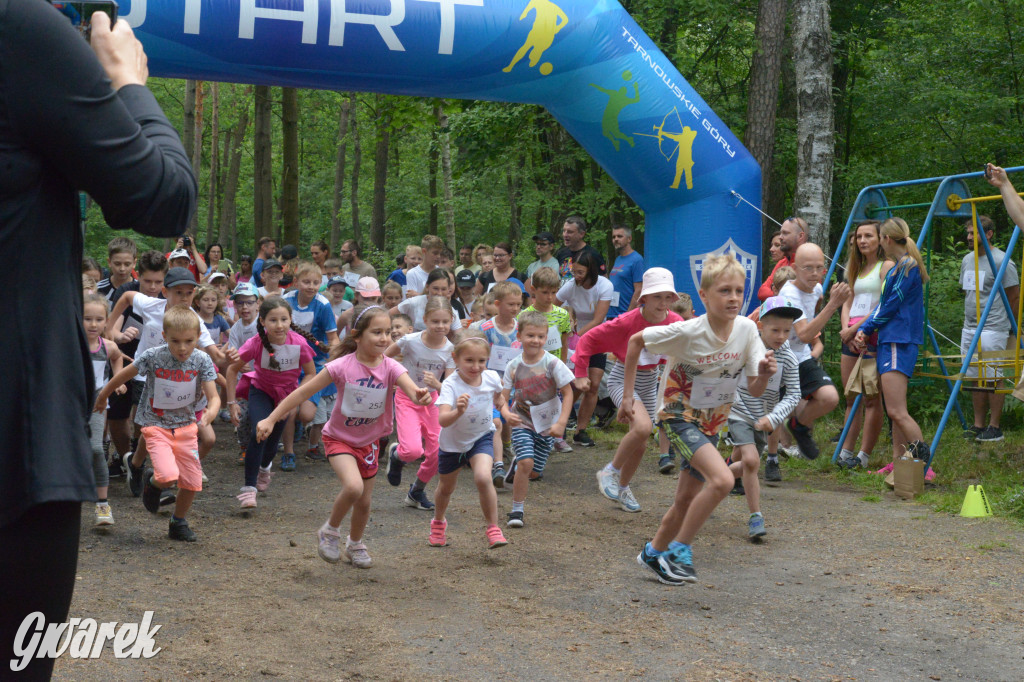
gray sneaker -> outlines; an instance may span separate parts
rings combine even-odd
[[[344,552],[346,560],[356,567],[366,569],[372,567],[373,564],[372,559],[368,553],[365,543],[361,542],[354,543],[347,538]]]
[[[1001,428],[989,425],[987,426],[976,436],[975,441],[980,442],[996,442],[1005,440]]]
[[[781,482],[782,478],[781,469],[777,461],[770,460],[766,460],[765,471],[765,482]]]
[[[753,515],[749,518],[748,525],[748,537],[753,541],[759,541],[766,533],[764,519],[762,515]]]
[[[636,513],[641,511],[641,507],[629,487],[624,488],[620,488],[618,499],[621,510],[632,513]]]
[[[318,531],[318,553],[321,558],[329,562],[334,563],[340,561],[340,532],[333,529],[325,522]]]

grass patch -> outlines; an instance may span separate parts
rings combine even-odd
[[[881,501],[881,497],[876,494],[868,494],[859,498],[863,501],[867,502],[876,503]]]

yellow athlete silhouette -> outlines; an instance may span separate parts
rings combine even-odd
[[[669,163],[677,153],[674,183],[670,187],[678,190],[683,174],[685,173],[687,189],[693,189],[693,180],[692,171],[694,163],[692,153],[693,144],[697,135],[696,131],[683,125],[677,111],[674,107],[673,111],[665,115],[661,124],[652,126],[657,135],[641,133],[633,133],[638,136],[657,138],[659,150]],[[680,132],[666,132],[664,129],[669,117],[675,114],[680,128]],[[662,142],[666,139],[676,143],[676,148],[667,155],[662,148]]]
[[[508,66],[502,70],[506,73],[511,72],[515,65],[529,52],[530,56],[529,63],[530,67],[536,66],[545,51],[552,45],[556,33],[562,29],[568,22],[568,18],[562,9],[549,0],[530,0],[520,17],[520,21],[526,18],[532,8],[535,12],[534,23],[523,45],[518,51]],[[539,71],[544,75],[549,75],[553,69],[551,62],[546,62],[540,66]]]
[[[632,148],[634,144],[633,137],[623,134],[619,127],[618,117],[623,108],[639,101],[638,84],[633,80],[633,97],[629,97],[627,86],[623,86],[617,90],[608,89],[593,83],[588,85],[609,96],[609,101],[604,112],[602,120],[602,127],[603,135],[610,140],[617,152],[620,148],[620,140],[625,140]],[[628,82],[632,80],[632,73],[627,70],[622,74],[622,78]]]

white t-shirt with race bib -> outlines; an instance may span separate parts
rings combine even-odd
[[[425,371],[432,372],[437,380],[441,381],[445,370],[455,368],[452,356],[453,344],[445,338],[441,348],[437,349],[427,347],[422,338],[423,332],[417,332],[403,336],[396,342],[402,354],[402,363],[415,383],[421,387],[427,387],[423,380]]]
[[[440,449],[446,452],[466,453],[472,445],[483,436],[491,434],[495,431],[492,416],[495,396],[502,391],[502,380],[495,371],[485,370],[481,375],[481,382],[479,386],[469,386],[456,372],[445,379],[436,405],[450,405],[454,410],[459,396],[465,394],[469,395],[469,404],[465,413],[450,426],[441,428],[439,441]]]
[[[155,298],[136,292],[132,302],[132,307],[136,314],[140,316],[143,322],[139,345],[136,352],[137,356],[149,349],[166,343],[163,337],[163,319],[167,301],[163,299]],[[197,313],[193,311],[199,321],[200,333],[197,348],[203,349],[215,344],[206,327]],[[145,382],[146,376],[140,372],[134,379]]]

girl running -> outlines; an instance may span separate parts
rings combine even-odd
[[[892,423],[893,460],[900,457],[904,449],[915,457],[927,462],[930,458],[929,446],[924,442],[920,427],[907,410],[906,393],[909,380],[912,375],[920,345],[923,341],[923,286],[929,279],[916,244],[911,240],[907,223],[902,218],[889,218],[881,226],[881,245],[887,258],[895,262],[886,277],[879,303],[862,323],[852,343],[855,352],[864,352],[871,334],[878,331],[878,352],[876,360],[885,408]]]
[[[417,387],[401,364],[383,355],[390,344],[390,319],[385,308],[378,306],[359,306],[353,319],[351,331],[332,354],[338,353],[314,379],[293,392],[278,405],[270,415],[257,424],[257,440],[265,440],[272,432],[275,424],[315,393],[332,383],[336,384],[339,397],[323,432],[326,453],[332,467],[342,483],[342,488],[335,500],[329,518],[318,531],[318,553],[325,561],[336,562],[341,558],[340,525],[345,516],[352,510],[349,533],[344,550],[345,559],[360,568],[371,568],[372,560],[362,539],[369,516],[374,477],[378,468],[378,440],[389,433],[392,425],[392,390],[396,385],[409,398],[421,406],[431,404],[432,397],[428,389]]]
[[[245,393],[248,401],[249,423],[254,424],[263,419],[290,393],[313,379],[315,375],[314,353],[308,341],[310,335],[293,324],[291,307],[280,297],[274,296],[264,300],[259,309],[257,335],[247,340],[239,350],[239,359],[227,368],[227,399],[232,423],[238,428],[240,420],[239,392]],[[245,451],[245,482],[237,497],[242,509],[255,508],[257,492],[266,492],[271,480],[271,467],[285,422],[281,420],[274,423],[271,433],[264,439],[257,439],[256,429],[251,427],[248,445]],[[255,368],[253,373],[244,375],[243,383],[238,382],[238,374],[250,361]],[[300,370],[304,375],[299,385]]]
[[[227,336],[230,326],[224,316],[224,311],[218,291],[211,284],[201,284],[196,289],[191,306],[199,315],[210,334],[219,347],[227,340]]]
[[[422,457],[424,461],[419,468],[416,481],[411,484],[405,500],[405,505],[423,510],[431,510],[435,506],[426,496],[425,485],[438,473],[438,455],[440,426],[438,422],[438,407],[432,402],[421,406],[401,394],[395,398],[397,433],[397,442],[390,446],[388,452],[387,479],[392,486],[400,486],[403,465]],[[403,336],[388,348],[385,353],[390,359],[401,355],[401,362],[408,371],[415,385],[430,391],[432,396],[440,389],[446,370],[454,369],[452,358],[453,345],[446,337],[452,323],[453,315],[447,296],[428,296],[426,301],[423,314],[426,330]]]
[[[110,378],[123,368],[123,356],[115,343],[100,336],[106,327],[109,311],[109,304],[103,296],[95,294],[85,296],[83,306],[83,323],[88,343],[95,381],[96,391],[100,391]],[[103,444],[103,436],[105,424],[105,412],[91,412],[89,423],[97,497],[95,526],[113,526],[114,522],[108,500],[109,471]],[[115,390],[119,395],[125,394],[127,386],[121,385]]]
[[[492,482],[491,471],[493,460],[493,435],[495,427],[491,418],[493,406],[501,404],[502,380],[495,371],[486,369],[491,347],[486,339],[475,334],[464,336],[455,347],[453,353],[456,372],[445,379],[441,386],[438,402],[440,433],[440,447],[438,468],[440,480],[436,493],[436,501],[428,542],[432,546],[447,545],[445,512],[456,484],[460,469],[465,466],[472,470],[486,524],[485,533],[490,549],[505,546],[507,542],[498,525],[497,494]]]

